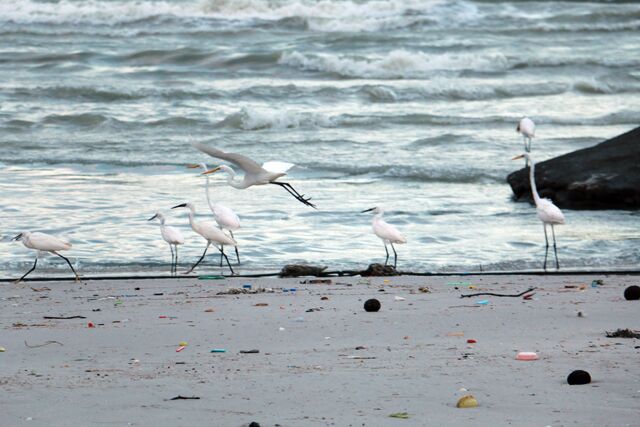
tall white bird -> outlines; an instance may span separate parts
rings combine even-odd
[[[236,246],[237,244],[235,240],[227,235],[212,222],[204,221],[195,221],[195,208],[193,204],[189,203],[184,203],[175,206],[171,209],[185,207],[189,209],[189,222],[192,230],[203,237],[207,241],[207,245],[201,257],[185,274],[188,274],[194,270],[199,263],[203,260],[210,245],[214,244],[225,258],[232,274],[235,274],[227,256],[224,252],[224,245]]]
[[[241,226],[239,217],[232,209],[220,203],[212,203],[210,195],[209,176],[205,174],[206,182],[205,191],[207,202],[216,222],[221,229],[228,230],[232,238],[235,240],[235,237],[233,233],[234,230],[238,230]],[[208,171],[208,167],[205,163],[193,164],[187,165],[187,167],[192,169],[199,168],[204,172]],[[240,264],[239,254],[237,246],[235,246],[235,251],[237,258],[238,264]],[[220,260],[220,266],[222,266],[222,254]]]
[[[405,244],[407,241],[406,237],[393,225],[388,223],[382,218],[384,211],[382,207],[375,207],[362,211],[362,213],[371,212],[375,213],[372,223],[373,233],[383,241],[386,253],[385,265],[387,265],[389,254],[386,244],[390,244],[394,253],[394,269],[397,264],[397,254],[393,245],[394,243],[399,244]]]
[[[317,207],[310,202],[311,198],[306,198],[295,190],[289,183],[276,181],[279,178],[285,176],[287,171],[295,165],[290,163],[275,161],[266,162],[262,166],[253,160],[245,156],[234,153],[228,153],[201,143],[193,143],[192,145],[199,150],[213,157],[231,162],[244,171],[244,175],[242,179],[235,179],[236,175],[235,171],[226,165],[222,165],[203,173],[210,174],[220,170],[224,171],[228,174],[227,183],[231,186],[237,189],[244,189],[256,185],[274,184],[282,187],[300,202],[315,209]]]
[[[166,224],[166,219],[162,213],[158,212],[152,217],[147,220],[150,221],[157,219],[159,219],[161,235],[165,242],[169,244],[171,251],[172,258],[171,269],[171,273],[177,273],[178,261],[178,245],[184,244],[184,238],[181,232],[175,228]],[[175,256],[174,253],[174,247],[175,249]]]
[[[37,232],[22,232],[13,238],[14,241],[21,241],[24,246],[37,251],[35,261],[31,269],[14,283],[19,283],[29,274],[35,270],[39,256],[46,252],[54,254],[65,260],[73,272],[74,273],[76,282],[80,281],[79,276],[68,259],[59,253],[57,252],[59,251],[71,249],[72,245],[68,240],[50,235],[45,233]]]
[[[535,124],[532,120],[527,117],[521,119],[516,128],[517,132],[523,135],[523,139],[524,147],[525,152],[530,153],[531,151],[531,145],[532,139],[535,135]],[[525,166],[528,166],[528,159]]]
[[[542,221],[544,230],[546,247],[545,248],[545,256],[543,268],[546,271],[547,260],[549,245],[547,233],[547,225],[550,225],[553,238],[553,245],[556,262],[556,269],[559,269],[559,263],[557,254],[556,241],[554,229],[554,225],[560,225],[565,223],[565,219],[563,213],[558,207],[554,205],[552,201],[546,198],[540,198],[537,189],[535,181],[535,163],[528,153],[524,153],[512,159],[515,160],[525,158],[530,162],[530,170],[529,176],[531,189],[534,201],[536,206],[538,218]]]

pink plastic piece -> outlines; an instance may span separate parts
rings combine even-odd
[[[523,360],[527,361],[534,360],[538,360],[539,358],[536,352],[519,352],[516,356],[517,361],[518,360]]]

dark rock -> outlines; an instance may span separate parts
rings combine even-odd
[[[322,267],[305,265],[299,264],[292,264],[286,265],[280,270],[279,277],[290,277],[313,276],[319,276],[323,275],[324,270],[326,270],[326,266]]]
[[[369,299],[364,303],[364,307],[365,311],[370,312],[375,312],[379,311],[381,307],[381,303],[376,299]]]
[[[588,384],[592,381],[589,373],[583,370],[575,370],[567,376],[567,381],[569,385],[579,385]]]
[[[579,150],[536,164],[535,172],[538,191],[540,196],[552,199],[560,208],[579,209],[640,209],[640,127],[635,129],[589,148]],[[524,168],[510,174],[507,179],[517,200],[532,200],[529,178],[529,168]],[[532,157],[536,160],[535,151]]]
[[[260,424],[254,421],[255,422],[251,422],[248,426],[249,427],[260,427]]]
[[[640,300],[640,287],[635,285],[634,285],[627,287],[624,292],[624,298],[627,300]]]
[[[366,270],[359,272],[359,275],[363,277],[376,276],[391,276],[398,275],[397,270],[393,266],[389,265],[384,265],[376,263],[370,265]]]

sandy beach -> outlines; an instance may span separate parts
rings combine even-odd
[[[623,288],[639,282],[637,276],[459,276],[449,277],[331,278],[331,283],[308,283],[309,279],[191,279],[90,281],[80,285],[70,282],[32,282],[2,285],[0,292],[2,331],[0,335],[0,370],[2,426],[170,425],[175,426],[243,426],[255,421],[262,426],[336,425],[343,426],[447,425],[452,426],[637,426],[640,403],[640,382],[637,371],[640,340],[605,337],[605,332],[623,328],[639,329],[638,302],[623,300]],[[460,298],[461,294],[484,292],[516,294],[536,286],[532,299],[487,296]],[[592,384],[570,387],[565,378],[575,368],[591,372]],[[477,408],[456,409],[456,401],[465,394],[473,394],[480,404]],[[364,312],[363,302],[375,297],[383,304],[380,312]],[[537,351],[539,361],[519,361],[514,358],[519,351]],[[246,286],[267,291],[248,294],[228,294],[230,290]],[[390,418],[390,414],[407,412],[409,419]],[[603,286],[591,287],[594,279],[602,279]],[[178,395],[200,399],[170,400]],[[44,316],[85,318],[48,319]]]

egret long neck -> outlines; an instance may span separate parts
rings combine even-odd
[[[236,179],[236,175],[235,171],[231,168],[225,165],[224,165],[220,168],[227,173],[227,183],[231,186],[237,189],[244,189],[248,187],[248,185],[245,185],[244,180]]]
[[[378,212],[380,213],[375,214],[372,221],[372,224],[376,224],[378,222],[382,220],[383,214],[382,212]]]
[[[195,208],[192,206],[188,206],[189,208],[189,222],[191,227],[195,232],[196,226],[196,224],[194,218],[195,212]]]
[[[205,190],[207,202],[212,212],[215,210],[215,204],[211,202],[210,193],[210,180],[208,176],[206,175],[205,174],[206,182]]]
[[[540,198],[537,189],[535,181],[535,162],[531,159],[529,159],[530,165],[530,183],[531,189],[535,204],[538,205],[540,201]]]

